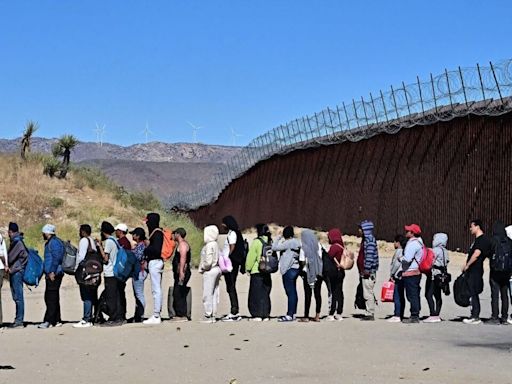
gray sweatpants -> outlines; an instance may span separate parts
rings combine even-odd
[[[203,272],[203,303],[205,316],[215,316],[217,311],[217,307],[219,300],[219,287],[221,272],[220,268],[218,266],[211,268],[211,270]]]
[[[371,274],[369,278],[363,278],[362,280],[363,292],[363,296],[365,300],[366,304],[366,315],[374,316],[375,312],[376,302],[374,291],[376,276],[375,274]]]

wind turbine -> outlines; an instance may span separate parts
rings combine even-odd
[[[239,137],[244,136],[240,134],[237,134],[235,130],[231,127],[230,127],[232,139],[232,145],[235,146],[236,146],[236,138]]]
[[[148,122],[146,122],[146,126],[144,130],[142,131],[145,136],[146,144],[148,143],[148,136],[153,134],[153,132],[149,129],[148,125]]]
[[[187,121],[187,122],[192,128],[193,142],[196,143],[197,143],[197,131],[204,127],[198,126],[196,126],[190,122]]]
[[[96,129],[94,129],[95,134],[96,132],[97,142],[101,148],[103,141],[103,136],[105,133],[105,124],[104,124],[100,127],[97,122],[96,125]]]

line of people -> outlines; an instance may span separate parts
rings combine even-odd
[[[344,302],[343,284],[345,277],[344,257],[347,253],[340,229],[334,228],[327,232],[329,248],[325,250],[312,230],[304,229],[298,239],[295,235],[293,227],[287,225],[276,239],[272,239],[268,224],[256,224],[256,239],[249,245],[242,235],[234,216],[225,216],[222,221],[222,227],[227,234],[223,247],[218,246],[219,228],[213,224],[204,228],[204,241],[198,271],[202,275],[204,316],[201,322],[212,323],[219,319],[217,312],[220,294],[220,281],[223,276],[230,303],[230,312],[219,320],[226,321],[238,321],[242,319],[236,286],[238,275],[246,273],[250,278],[248,303],[251,321],[266,321],[270,319],[272,275],[261,268],[266,257],[278,257],[278,266],[287,300],[287,312],[278,318],[278,322],[307,321],[321,321],[322,289],[324,282],[328,293],[328,321],[342,321]],[[115,276],[114,269],[118,252],[122,248],[134,253],[138,267],[131,277],[135,304],[134,316],[128,321],[153,325],[161,323],[164,232],[160,225],[160,216],[156,213],[149,213],[145,221],[149,236],[141,226],[130,231],[134,244],[127,237],[128,227],[121,223],[115,227],[105,220],[100,227],[101,239],[93,239],[91,225],[80,225],[76,267],[95,251],[103,264],[104,293],[98,298],[98,285],[79,285],[80,296],[83,302],[83,317],[74,327],[81,328],[90,327],[95,323],[105,326],[119,326],[126,322],[126,281]],[[394,243],[396,251],[391,261],[390,278],[394,283],[394,314],[388,322],[419,323],[421,306],[420,287],[422,274],[426,274],[425,295],[431,313],[423,322],[441,323],[442,295],[450,292],[449,257],[447,249],[448,237],[446,233],[435,233],[433,240],[434,263],[429,273],[422,273],[420,265],[426,249],[419,224],[405,225],[405,235],[397,235]],[[502,324],[512,323],[508,315],[511,271],[507,270],[512,262],[502,260],[512,257],[512,227],[496,221],[491,239],[484,234],[482,220],[472,220],[469,229],[475,239],[470,248],[463,270],[471,290],[471,316],[463,321],[468,324],[481,324],[479,295],[483,292],[483,263],[486,258],[490,259],[490,281],[492,301],[492,317],[489,323]],[[44,251],[45,298],[46,310],[43,321],[38,327],[43,329],[61,325],[60,304],[60,288],[63,276],[62,260],[66,251],[63,241],[57,237],[55,226],[48,224],[43,227]],[[360,320],[375,321],[376,300],[374,291],[379,264],[379,254],[372,221],[365,220],[359,224],[359,233],[362,239],[356,262],[359,274],[358,296],[365,314]],[[16,315],[12,327],[22,327],[24,318],[23,275],[27,260],[27,249],[17,223],[9,223],[8,231],[10,242],[8,250],[4,239],[0,237],[0,275],[9,274],[12,297],[16,306]],[[171,232],[176,245],[172,261],[174,284],[171,291],[172,321],[190,321],[190,304],[191,250],[186,238],[186,229],[179,228]],[[153,312],[150,318],[144,319],[145,308],[144,285],[148,275],[151,281]],[[304,317],[297,318],[298,297],[296,281],[302,278],[304,293]],[[406,298],[410,305],[410,318],[404,317]],[[314,317],[309,316],[313,296],[315,300]],[[102,313],[108,314],[108,320],[104,320]],[[0,295],[0,325],[2,320]],[[502,303],[500,317],[499,298]]]

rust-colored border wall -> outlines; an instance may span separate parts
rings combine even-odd
[[[403,225],[412,222],[420,224],[424,232],[424,237],[430,244],[433,233],[443,231],[449,234],[449,249],[465,249],[469,246],[468,221],[479,216],[488,227],[498,218],[512,224],[512,113],[497,117],[467,116],[444,122],[404,129],[393,135],[383,134],[357,143],[347,142],[329,146],[300,150],[281,156],[275,156],[258,164],[226,188],[216,202],[189,213],[198,226],[214,223],[219,225],[223,215],[234,214],[242,227],[247,228],[259,222],[270,222],[325,229],[336,226],[345,233],[356,234],[357,223],[366,218],[375,222],[378,239],[392,240],[395,234],[402,232]]]

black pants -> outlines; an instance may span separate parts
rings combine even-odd
[[[120,306],[119,311],[120,315],[123,320],[126,320],[126,311],[127,313],[126,306],[127,308],[126,299],[126,295],[125,290],[126,286],[126,282],[120,281],[119,279],[118,284],[118,286],[120,302]]]
[[[501,320],[506,321],[508,317],[509,305],[509,285],[510,273],[504,272],[492,271],[491,269],[490,274],[491,300],[492,316],[493,319],[498,319],[499,315],[499,300],[501,297]]]
[[[304,294],[305,298],[304,315],[305,318],[309,318],[309,314],[311,303],[313,291],[314,291],[315,303],[315,313],[319,315],[321,310],[322,304],[322,300],[321,291],[323,279],[321,276],[318,276],[313,289],[311,287],[308,283],[307,278],[307,272],[301,272],[301,276],[303,280]],[[328,284],[328,281],[325,282]]]
[[[44,322],[48,322],[52,325],[55,325],[59,322],[61,322],[60,299],[60,288],[63,276],[61,275],[56,275],[54,281],[52,281],[46,276],[46,285],[44,297],[45,302],[46,306],[46,311],[44,317]]]
[[[419,314],[421,309],[420,294],[420,287],[421,275],[415,275],[413,276],[403,276],[402,278],[404,285],[406,297],[410,304],[411,318],[419,318]]]
[[[471,310],[471,318],[478,319],[479,319],[479,317],[481,309],[479,297],[479,293],[475,295],[471,296],[470,300]]]
[[[263,274],[257,273],[250,275],[250,283],[248,299],[248,303],[249,311],[252,317],[257,317],[266,318],[270,317],[271,307],[270,294],[272,286],[271,275],[267,273]]]
[[[343,283],[345,275],[345,270],[338,270],[336,275],[330,276],[329,279],[332,295],[332,300],[329,315],[334,315],[335,311],[339,315],[341,315],[343,311],[344,300],[343,287]]]
[[[105,277],[105,298],[107,305],[109,317],[109,321],[118,321],[123,320],[121,300],[120,293],[121,281],[114,277]]]
[[[240,264],[232,261],[233,270],[231,272],[227,272],[223,274],[226,284],[227,292],[229,296],[231,307],[231,315],[235,315],[239,313],[239,305],[237,292],[236,287],[236,283],[240,268]]]
[[[191,276],[191,271],[187,268],[185,272],[185,278],[181,286],[179,283],[179,273],[174,273],[173,298],[173,306],[175,313],[175,317],[187,317],[187,296],[189,288],[187,286]]]
[[[427,278],[425,290],[425,297],[427,301],[429,306],[430,316],[439,316],[441,311],[442,303],[442,292],[441,288],[436,280],[433,280],[431,275],[427,275]]]

